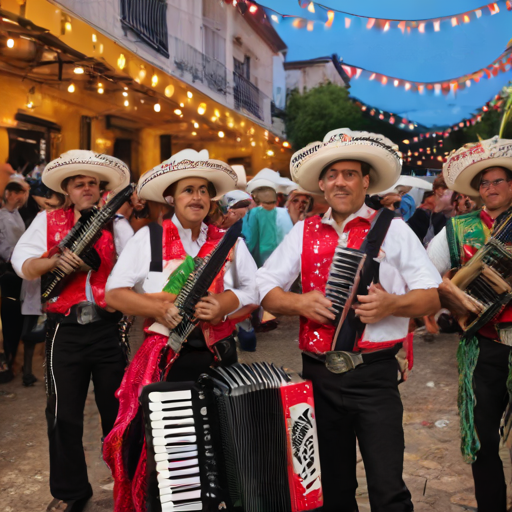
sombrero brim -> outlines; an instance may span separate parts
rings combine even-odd
[[[449,184],[449,188],[463,194],[470,196],[478,196],[480,191],[471,185],[473,180],[478,174],[486,169],[494,167],[502,167],[512,171],[512,157],[508,157],[494,158],[490,157],[486,159],[481,160],[467,167],[460,173],[451,185],[450,180],[446,180],[447,184]]]
[[[130,175],[127,167],[124,169],[119,167],[107,166],[101,164],[85,163],[76,162],[67,164],[65,163],[53,167],[47,166],[42,175],[41,180],[48,188],[59,193],[67,193],[61,186],[62,182],[67,178],[79,175],[90,176],[94,177],[101,181],[107,182],[106,190],[114,190],[126,187],[130,182]]]
[[[322,148],[302,162],[301,166],[294,174],[293,179],[302,188],[313,193],[322,194],[319,184],[320,174],[325,167],[337,161],[346,160],[362,161],[367,163],[373,168],[370,172],[370,185],[367,191],[368,194],[375,194],[392,187],[400,177],[401,166],[397,158],[387,150],[378,146],[353,144],[349,145]]]
[[[170,166],[159,166],[141,176],[137,189],[138,194],[142,199],[165,203],[164,192],[171,185],[185,178],[200,178],[205,179],[212,183],[216,191],[215,201],[231,190],[236,189],[237,179],[236,173],[226,164],[220,161],[213,160],[209,160],[205,162],[197,162],[198,165],[177,169]],[[181,162],[173,167],[180,166]]]

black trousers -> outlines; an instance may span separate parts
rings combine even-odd
[[[119,343],[118,327],[116,322],[101,320],[90,324],[59,324],[54,340],[52,352],[52,370],[50,376],[55,382],[56,394],[48,399],[46,412],[50,453],[50,489],[53,497],[64,500],[72,500],[82,498],[91,492],[82,441],[83,431],[84,408],[91,376],[94,384],[95,400],[100,414],[103,436],[107,435],[113,427],[118,411],[118,401],[115,395],[123,377],[126,361]]]
[[[370,503],[372,512],[409,512],[413,510],[410,494],[402,478],[403,467],[404,437],[402,422],[403,408],[399,393],[397,376],[398,366],[395,358],[361,366],[343,374],[334,374],[328,371],[322,363],[303,355],[303,377],[312,381],[314,394],[324,498],[323,512],[354,512],[358,510],[355,494],[357,486],[356,471],[356,437],[364,460]]]
[[[475,419],[475,426],[481,445],[476,461],[472,465],[472,469],[475,486],[475,494],[478,506],[478,512],[506,512],[506,486],[502,462],[499,453],[499,427],[502,416],[508,402],[508,396],[506,384],[509,372],[509,359],[511,347],[496,342],[487,338],[478,336],[480,351],[473,378],[473,385],[476,401],[476,405],[474,409]]]
[[[13,270],[8,270],[0,277],[1,297],[1,312],[2,328],[4,343],[4,351],[9,365],[12,365],[16,356],[23,326],[23,318],[21,312],[20,294],[21,294],[22,279],[15,274]]]

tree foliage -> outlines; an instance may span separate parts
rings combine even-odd
[[[321,141],[328,132],[332,130],[345,127],[354,130],[362,130],[382,134],[397,143],[409,135],[389,123],[363,114],[360,108],[351,100],[347,89],[331,83],[326,83],[301,94],[296,90],[291,92],[288,98],[286,110],[286,128],[287,136],[296,150],[301,148],[312,142]]]
[[[332,83],[326,83],[301,94],[296,90],[289,95],[286,108],[286,126],[287,136],[295,149],[299,149],[311,142],[323,140],[325,134],[334,129],[344,127],[349,127],[354,130],[369,130],[371,125],[368,119],[364,118],[359,107],[354,104],[349,98],[348,90]]]

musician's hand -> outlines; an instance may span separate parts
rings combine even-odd
[[[177,307],[173,304],[169,302],[163,302],[161,305],[161,311],[159,315],[155,317],[156,321],[161,324],[169,328],[169,329],[173,329],[179,325],[183,318],[180,313]]]
[[[300,302],[299,307],[300,315],[321,324],[328,324],[335,320],[336,317],[329,308],[333,307],[331,301],[325,297],[322,293],[316,290],[300,295],[297,295],[297,298]]]
[[[209,322],[215,324],[219,323],[221,319],[221,305],[212,293],[207,296],[202,298],[197,304],[195,308],[195,317],[200,320]]]
[[[56,266],[62,270],[67,274],[77,271],[88,271],[91,269],[83,261],[83,260],[71,252],[69,249],[65,248],[63,253],[58,256],[58,261]]]
[[[363,323],[368,324],[376,323],[384,318],[393,314],[394,297],[396,296],[385,291],[380,284],[371,284],[368,295],[358,295],[357,297],[359,304],[354,305],[355,312]]]
[[[461,290],[445,275],[442,282],[439,286],[438,290],[442,305],[448,309],[457,319],[460,325],[464,328],[469,315],[472,313],[476,315],[480,314],[483,308],[481,304]]]

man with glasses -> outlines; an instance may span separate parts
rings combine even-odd
[[[502,462],[499,455],[499,430],[501,418],[509,400],[507,382],[511,377],[511,341],[504,333],[510,332],[512,325],[512,307],[509,302],[501,312],[473,336],[464,334],[461,338],[457,357],[460,377],[459,382],[459,405],[462,438],[461,449],[466,462],[471,463],[479,512],[505,512],[507,499],[506,486]],[[479,196],[484,208],[448,219],[447,226],[433,239],[428,249],[428,254],[440,273],[445,276],[439,290],[442,305],[450,310],[463,325],[471,313],[478,315],[481,311],[473,301],[450,281],[454,271],[466,264],[487,241],[492,234],[496,219],[512,206],[512,140],[495,138],[468,145],[453,153],[443,167],[443,173],[449,188],[472,197]]]

